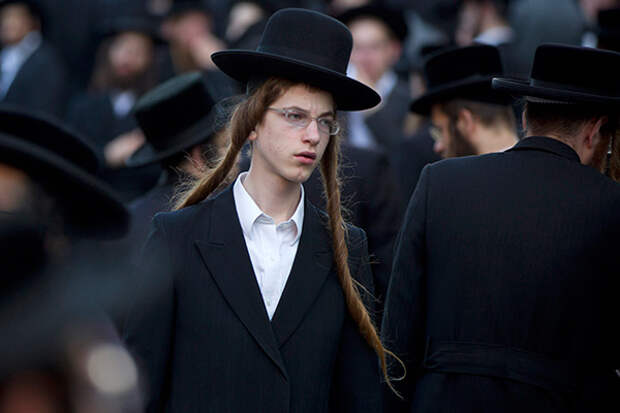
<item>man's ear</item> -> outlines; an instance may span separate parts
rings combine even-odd
[[[250,141],[252,141],[256,140],[257,136],[257,134],[255,130],[251,131],[248,137],[249,142]]]
[[[461,109],[458,114],[457,120],[455,125],[464,137],[465,136],[470,142],[475,133],[476,123],[473,113],[468,109]]]
[[[598,143],[598,139],[600,139],[600,135],[599,133],[602,126],[608,122],[608,116],[604,116],[593,119],[586,124],[584,132],[585,132],[584,141],[585,146],[589,149],[592,149]]]

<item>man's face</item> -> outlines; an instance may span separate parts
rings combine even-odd
[[[8,165],[0,163],[0,211],[5,212],[16,212],[22,210],[26,205],[30,199],[31,189],[31,182],[28,176],[20,170]]]
[[[434,104],[431,110],[431,135],[435,142],[433,150],[443,158],[449,158],[476,155],[477,151],[467,138],[459,129],[456,124],[456,120],[452,120],[442,109],[441,104]]]
[[[153,54],[153,50],[152,40],[147,36],[141,33],[135,32],[124,32],[117,35],[112,42],[109,53],[110,64],[116,80],[122,85],[131,83],[144,74],[152,62]]]
[[[12,45],[18,43],[29,33],[38,28],[37,20],[31,15],[27,6],[19,3],[9,4],[0,9],[0,43],[4,46]]]
[[[390,36],[389,28],[382,22],[373,18],[360,18],[351,23],[349,27],[353,37],[353,48],[351,56],[351,62],[360,73],[362,77],[367,79],[373,84],[377,82],[385,72],[391,69],[398,59],[400,54],[400,44]]]
[[[458,46],[467,46],[472,44],[473,40],[479,33],[482,8],[481,4],[478,1],[467,0],[463,2],[459,11],[457,26],[455,32],[455,41]]]
[[[164,31],[167,35],[170,41],[176,45],[181,47],[190,48],[197,38],[206,37],[210,35],[211,27],[211,22],[209,16],[203,12],[191,10],[183,13],[170,19],[164,26]]]

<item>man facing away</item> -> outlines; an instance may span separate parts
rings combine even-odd
[[[410,202],[396,247],[393,269],[382,326],[385,344],[405,362],[408,374],[398,387],[404,402],[388,394],[388,411],[445,412],[541,412],[616,411],[615,399],[620,383],[615,371],[619,364],[617,319],[618,253],[620,246],[620,185],[601,173],[606,169],[608,149],[618,128],[620,84],[616,74],[620,67],[620,53],[557,45],[543,45],[538,48],[529,82],[495,78],[492,86],[526,98],[524,122],[527,137],[506,152],[441,161],[426,167]]]

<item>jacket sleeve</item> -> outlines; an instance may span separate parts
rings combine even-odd
[[[422,172],[420,180],[408,206],[403,224],[395,245],[395,254],[382,323],[382,336],[384,345],[401,359],[406,367],[406,376],[404,380],[392,382],[404,400],[398,398],[385,386],[386,412],[409,412],[416,379],[421,370],[425,341],[426,299],[425,295],[426,275],[426,212],[431,166],[426,166]],[[401,377],[403,372],[399,364],[393,361],[391,377]]]
[[[359,331],[358,327],[349,314],[348,309],[345,309],[346,313],[335,367],[330,411],[341,412],[380,412],[382,408],[382,397],[380,380],[381,376],[377,357],[374,351],[367,343]],[[357,263],[356,269],[350,264],[353,278],[365,288],[359,290],[363,301],[372,316],[372,312],[374,297],[373,281],[369,263],[367,240],[364,231],[356,228],[357,236],[351,238],[350,251],[359,251],[359,255],[354,253],[351,261]]]
[[[136,299],[126,318],[123,330],[124,341],[137,360],[140,366],[146,394],[146,412],[154,412],[163,410],[168,390],[168,382],[169,378],[175,305],[173,262],[169,251],[170,246],[166,239],[166,233],[160,216],[156,216],[150,233],[142,252],[137,270],[134,275],[138,277],[136,292]]]

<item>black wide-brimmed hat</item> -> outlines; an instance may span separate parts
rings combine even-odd
[[[493,77],[504,73],[498,48],[487,45],[475,45],[466,47],[442,50],[429,56],[424,66],[424,73],[427,84],[427,92],[412,102],[410,107],[411,111],[428,116],[433,104],[455,98],[460,98],[488,103],[507,104],[511,101],[509,95],[494,91],[491,84]]]
[[[537,47],[529,80],[518,80],[503,78],[493,78],[493,87],[498,90],[510,93],[515,96],[524,96],[527,100],[546,103],[575,103],[597,105],[620,105],[620,53],[591,48],[571,46],[556,44],[545,44]]]
[[[406,39],[408,32],[408,28],[402,11],[397,10],[378,4],[370,4],[349,9],[337,16],[337,19],[348,25],[357,19],[370,17],[381,21],[389,28],[397,39],[402,42]]]
[[[187,74],[180,75],[165,82],[143,95],[136,104],[134,111],[134,116],[145,136],[147,142],[134,153],[127,161],[127,166],[133,167],[142,166],[164,160],[207,140],[213,135],[215,124],[209,115],[215,103],[208,91],[202,74],[198,72],[192,72]]]
[[[52,118],[3,104],[0,108],[0,162],[22,170],[59,201],[68,229],[73,235],[106,239],[118,238],[124,235],[128,229],[129,219],[128,212],[114,192],[104,183],[95,177],[101,167],[93,149],[76,133]]]
[[[363,110],[377,105],[381,100],[378,94],[369,87],[347,76],[346,71],[352,47],[352,35],[344,24],[335,19],[320,13],[308,10],[290,8],[280,10],[272,15],[268,21],[259,45],[256,50],[230,50],[213,53],[212,60],[221,70],[238,81],[246,82],[271,76],[281,77],[309,84],[331,93],[339,110]]]

